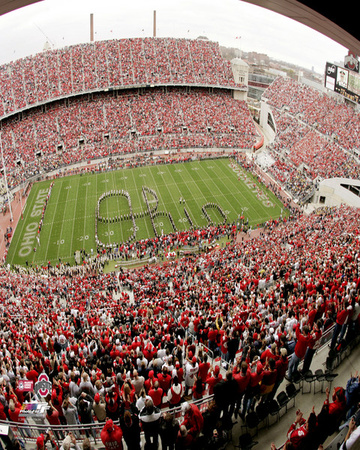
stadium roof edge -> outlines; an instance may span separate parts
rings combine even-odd
[[[0,0],[0,15],[3,15],[15,10],[18,9],[25,7],[43,0]]]

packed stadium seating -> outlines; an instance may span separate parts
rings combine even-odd
[[[202,40],[197,40],[162,38],[138,38],[103,41],[76,45],[60,49],[48,50],[33,56],[26,57],[0,67],[0,118],[32,106],[81,93],[134,86],[165,85],[196,85],[236,88],[230,63],[222,58],[218,43]]]
[[[277,132],[275,140],[269,150],[276,163],[268,170],[294,197],[300,200],[306,197],[316,182],[321,179],[335,177],[360,178],[359,162],[355,157],[360,147],[359,135],[356,131],[360,122],[360,115],[354,109],[311,88],[288,78],[278,77],[266,91],[264,97],[273,109]],[[301,188],[298,182],[301,178]]]
[[[358,271],[359,240],[351,238],[359,233],[360,211],[347,207],[339,207],[316,214],[267,223],[263,233],[258,237],[215,250],[209,253],[131,270],[121,270],[119,274],[95,274],[99,267],[97,261],[74,268],[59,263],[56,267],[0,269],[0,294],[2,299],[0,340],[3,384],[15,383],[12,398],[19,409],[24,398],[18,387],[19,378],[36,380],[44,369],[54,381],[50,404],[59,412],[60,422],[66,423],[63,400],[68,394],[73,377],[89,373],[89,380],[79,385],[75,398],[78,408],[82,392],[103,396],[108,417],[111,410],[111,398],[108,394],[114,390],[120,395],[117,407],[124,406],[125,399],[123,390],[128,378],[132,392],[130,403],[135,405],[139,397],[135,392],[139,374],[149,396],[152,372],[159,379],[165,365],[170,374],[183,377],[188,388],[194,387],[186,376],[188,366],[197,367],[206,362],[201,344],[209,348],[209,357],[221,356],[223,361],[236,362],[238,358],[250,364],[272,344],[279,350],[284,347],[290,355],[294,349],[295,327],[314,326],[316,314],[322,318],[323,330],[335,322],[334,311],[343,309],[346,297],[353,306],[356,319],[348,321],[352,332],[358,332],[358,305],[356,300],[360,286]],[[175,248],[179,242],[164,239],[155,244],[165,248]],[[200,398],[214,385],[210,371]],[[204,230],[201,238],[212,241],[210,230]],[[19,421],[9,410],[9,418]],[[8,417],[6,407],[3,418]],[[144,380],[150,380],[148,388]]]
[[[67,165],[98,158],[131,152],[203,147],[251,148],[257,140],[257,133],[246,104],[233,99],[228,91],[220,91],[211,93],[198,89],[188,93],[179,87],[164,92],[160,89],[152,89],[140,95],[136,92],[126,90],[116,96],[100,94],[90,100],[86,97],[80,99],[68,100],[67,105],[52,104],[45,112],[40,108],[33,110],[20,121],[16,119],[8,119],[3,123],[1,141],[2,149],[11,187],[21,183],[23,179],[36,174],[40,165],[45,172]],[[42,156],[39,162],[38,152]]]
[[[99,438],[104,418],[100,410],[116,422],[129,412],[136,418],[148,395],[158,407],[179,406],[180,400],[171,404],[179,380],[182,387],[181,400],[201,400],[214,393],[215,403],[204,401],[203,419],[207,426],[195,427],[185,419],[179,437],[183,447],[196,443],[197,448],[222,448],[213,433],[215,422],[209,425],[209,415],[223,405],[222,426],[228,432],[232,425],[224,422],[228,411],[221,402],[219,368],[232,382],[230,416],[246,413],[251,402],[263,403],[276,394],[273,383],[266,392],[260,390],[260,380],[242,391],[241,371],[244,367],[269,372],[268,359],[280,360],[279,353],[284,350],[291,358],[296,352],[297,333],[309,326],[313,334],[318,318],[322,333],[332,327],[353,337],[359,333],[359,242],[360,214],[357,209],[342,206],[307,216],[295,213],[288,218],[267,221],[257,237],[243,237],[242,242],[235,243],[236,227],[229,224],[182,232],[123,245],[119,250],[120,257],[176,253],[178,247],[196,245],[201,241],[208,250],[220,236],[232,236],[233,243],[203,253],[110,274],[103,274],[104,265],[112,255],[106,249],[93,260],[83,250],[79,257],[83,264],[74,268],[62,263],[40,267],[0,267],[0,369],[0,420],[25,424],[22,428],[13,427],[16,437],[41,444],[38,428],[29,431],[20,410],[29,396],[18,387],[24,381],[38,381],[40,373],[46,372],[53,384],[47,400],[51,412],[46,419],[60,444],[64,435],[55,427],[71,425],[68,408],[79,412],[74,432],[80,439],[79,429],[95,440]],[[233,99],[229,90],[235,86],[229,63],[221,57],[218,45],[204,40],[146,38],[99,42],[44,52],[0,67],[1,147],[11,188],[36,174],[99,158],[162,149],[208,147],[251,149],[258,137],[246,104]],[[273,109],[278,134],[269,151],[275,161],[268,172],[295,197],[300,199],[310,192],[314,180],[336,175],[359,177],[359,167],[351,152],[359,147],[359,117],[357,113],[310,88],[285,78],[278,78],[264,95]],[[97,427],[94,431],[81,413],[85,400],[90,405],[91,417]],[[349,311],[344,330],[338,322],[337,311]],[[239,154],[239,162],[250,171],[254,164]],[[154,377],[162,390],[160,396]]]

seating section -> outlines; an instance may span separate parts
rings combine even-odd
[[[277,129],[275,141],[269,148],[269,152],[275,160],[275,164],[269,169],[269,173],[296,198],[301,200],[311,193],[316,182],[322,179],[336,177],[360,178],[359,160],[355,157],[360,148],[360,136],[358,132],[360,125],[360,115],[354,109],[327,96],[314,89],[287,78],[279,77],[274,82],[265,92],[263,97],[272,107]]]
[[[181,400],[202,400],[207,408],[194,435],[192,445],[204,443],[206,448],[224,448],[233,424],[231,417],[239,415],[248,431],[268,422],[273,415],[277,421],[290,404],[295,405],[297,374],[304,393],[333,381],[333,372],[308,373],[303,379],[297,370],[285,390],[278,390],[287,370],[288,356],[295,360],[300,329],[325,332],[337,323],[342,310],[347,313],[344,330],[335,326],[332,347],[355,340],[359,333],[358,295],[360,290],[358,268],[360,215],[359,209],[342,206],[300,216],[292,209],[290,217],[267,221],[258,236],[219,246],[206,253],[104,275],[103,267],[113,256],[112,249],[105,249],[93,259],[82,250],[79,257],[83,264],[73,268],[60,262],[54,267],[15,267],[13,271],[5,265],[0,268],[1,330],[2,385],[10,408],[0,407],[1,420],[21,421],[20,410],[27,397],[18,387],[19,379],[36,381],[43,370],[53,378],[50,407],[57,419],[69,425],[67,395],[73,398],[80,413],[85,399],[93,416],[88,420],[79,413],[80,425],[89,437],[88,424],[94,420],[100,425],[106,416],[118,420],[121,411],[132,409],[135,418],[147,394],[158,407],[179,405]],[[215,88],[211,93],[200,86],[234,87],[230,65],[221,58],[218,45],[204,40],[153,39],[149,38],[90,43],[46,52],[0,67],[1,148],[11,188],[34,175],[86,160],[144,151],[210,147],[251,149],[258,137],[246,103],[233,100],[229,90]],[[308,87],[280,77],[264,94],[273,109],[277,128],[276,140],[268,150],[275,162],[267,169],[292,195],[300,199],[309,194],[316,180],[331,176],[360,177],[359,166],[351,152],[359,147],[359,114]],[[175,252],[184,245],[212,244],[219,237],[237,233],[235,224],[192,230],[121,245],[116,256],[127,260],[130,253],[145,256]],[[223,442],[212,440],[222,407],[221,431],[228,431]],[[255,444],[249,432],[239,437],[241,449]],[[254,165],[240,152],[237,161],[249,170]],[[233,369],[222,384],[220,367]],[[104,417],[98,414],[96,397],[104,403]],[[345,415],[345,407],[334,421],[337,426]],[[207,404],[206,395],[214,393],[214,403]],[[198,411],[186,403],[183,407],[186,421],[186,410]],[[55,423],[50,413],[47,418],[51,428]],[[22,109],[22,115],[7,116]]]
[[[9,115],[15,112],[38,104],[81,93],[133,86],[164,85],[197,85],[235,87],[235,84],[230,62],[222,58],[218,43],[202,40],[159,38],[136,38],[88,43],[47,51],[15,61],[0,67],[0,117]]]
[[[90,407],[97,392],[105,402],[106,414],[113,412],[109,391],[116,392],[116,420],[122,407],[142,408],[140,398],[143,391],[161,406],[167,406],[168,398],[164,399],[176,377],[184,388],[179,396],[202,400],[207,393],[214,393],[217,407],[231,406],[228,418],[242,407],[246,413],[249,401],[270,407],[264,412],[258,407],[245,418],[246,428],[257,427],[271,415],[278,421],[282,411],[295,402],[296,388],[277,391],[274,399],[267,398],[275,387],[271,383],[269,391],[253,390],[256,383],[263,386],[273,371],[267,361],[274,361],[282,379],[285,374],[279,354],[285,349],[290,355],[296,340],[293,329],[314,323],[312,311],[317,311],[327,326],[335,321],[334,311],[341,308],[343,296],[348,295],[358,312],[357,294],[360,286],[357,269],[360,240],[347,238],[359,231],[360,215],[358,209],[341,206],[318,213],[282,221],[270,221],[261,236],[220,247],[209,253],[130,270],[124,269],[116,274],[95,274],[101,266],[101,258],[73,269],[62,263],[42,269],[26,267],[11,271],[4,267],[0,271],[0,292],[4,308],[0,345],[9,365],[3,369],[3,385],[16,384],[12,398],[19,409],[25,400],[17,384],[16,376],[36,381],[43,370],[52,375],[57,382],[53,384],[51,400],[59,414],[65,406],[67,394],[78,399],[76,403],[79,409],[81,398],[90,393]],[[207,358],[219,354],[227,362],[234,363],[231,395],[223,399],[216,357],[211,368]],[[134,244],[133,249],[157,249],[176,248],[178,241],[164,237]],[[348,332],[352,337],[359,332],[358,313],[356,320],[350,319]],[[213,226],[200,231],[202,239],[212,241]],[[10,407],[1,413],[4,419],[18,420]],[[197,374],[202,384],[190,382],[189,374]],[[89,422],[80,415],[80,422],[85,430]],[[201,343],[210,349],[207,356],[201,347]],[[253,365],[259,378],[251,378]],[[153,375],[162,390],[157,392]],[[128,383],[130,396],[123,391]],[[82,378],[78,386],[76,375]],[[206,432],[205,426],[198,431]],[[344,410],[338,420],[344,417]]]
[[[3,123],[1,143],[5,162],[9,176],[8,181],[11,188],[36,173],[39,167],[39,159],[36,155],[40,152],[42,170],[49,171],[64,165],[74,164],[80,161],[138,151],[150,151],[159,149],[190,148],[200,147],[251,148],[257,140],[257,134],[246,103],[234,100],[228,91],[219,90],[211,94],[201,89],[193,90],[188,93],[182,88],[167,89],[166,94],[163,90],[154,88],[146,91],[141,95],[134,91],[124,90],[114,95],[104,93],[95,95],[91,101],[85,96],[68,101],[65,107],[62,102],[50,104],[45,112],[42,107],[30,110],[21,121],[9,119]]]

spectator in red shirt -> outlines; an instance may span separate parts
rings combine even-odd
[[[210,366],[210,363],[208,362],[208,358],[207,354],[204,354],[204,355],[201,362],[199,363],[199,367],[198,378],[199,376],[202,380],[206,380],[207,378]]]
[[[26,373],[26,377],[29,381],[30,380],[34,382],[34,385],[38,380],[39,373],[34,369],[34,367],[33,363],[30,363],[29,367],[29,371],[27,372]]]
[[[220,367],[216,365],[214,369],[213,370],[212,375],[209,375],[206,380],[206,384],[208,385],[209,395],[212,395],[213,393],[214,386],[222,380],[222,376],[220,373]]]
[[[101,440],[104,445],[106,449],[117,450],[123,450],[122,441],[122,431],[120,427],[114,424],[110,418],[105,424],[105,425],[101,432]]]
[[[21,404],[18,402],[15,403],[14,399],[10,399],[9,404],[9,408],[8,412],[10,421],[23,423],[24,421],[24,419],[20,418],[19,415],[21,411]]]
[[[195,381],[194,385],[192,389],[192,399],[194,400],[198,400],[202,398],[205,393],[205,385],[200,377],[197,377]]]
[[[344,417],[346,410],[346,403],[345,390],[341,387],[334,387],[332,397],[333,402],[329,403],[329,397],[330,391],[328,387],[326,389],[326,399],[324,404],[329,406],[329,420],[328,424],[329,428],[329,436],[333,432],[338,429],[341,421]]]
[[[161,405],[163,393],[163,389],[159,386],[159,382],[157,381],[155,381],[154,386],[153,388],[149,390],[148,394],[151,398],[155,407],[157,407]]]
[[[25,423],[25,419],[24,418],[19,416],[21,411],[21,404],[18,402],[16,402],[12,399],[10,399],[9,404],[9,411],[8,409],[9,420],[13,422],[24,423]],[[23,428],[23,430],[27,435],[29,438],[31,435],[31,431],[27,428]]]
[[[52,448],[57,450],[58,446],[51,431],[48,431],[45,437],[43,433],[41,433],[38,437],[36,441],[36,449],[39,450],[47,450],[47,448],[50,448],[45,444],[50,443]],[[69,436],[71,439],[72,434],[70,431]],[[76,441],[77,440],[75,440],[74,445]]]
[[[262,401],[265,401],[272,392],[275,386],[276,381],[277,379],[277,375],[276,364],[275,360],[271,358],[271,359],[267,360],[265,364],[265,369],[264,367],[262,382],[261,387],[261,391]]]
[[[49,403],[49,409],[48,409],[46,414],[46,418],[50,425],[61,425],[61,423],[59,419],[59,413],[57,409],[52,405],[51,400]],[[62,431],[60,430],[54,430],[55,437],[59,440],[64,439],[64,435]]]
[[[277,351],[277,347],[276,343],[274,343],[270,345],[272,346],[266,348],[261,354],[260,359],[263,364],[265,363],[266,359],[273,359],[276,361],[279,357]]]
[[[162,371],[162,372],[158,374],[158,379],[159,385],[163,391],[163,393],[166,393],[170,387],[172,379],[171,375],[168,372],[167,368],[163,366]]]
[[[216,339],[217,339],[218,331],[215,324],[213,324],[209,330],[208,333],[208,345],[210,349],[210,350],[214,352],[217,346]]]
[[[150,392],[148,391],[153,388],[154,384],[157,379],[154,375],[154,371],[152,370],[150,370],[148,376],[149,377],[145,380],[144,384],[146,392]]]
[[[322,319],[319,319],[315,324],[314,322],[313,328],[310,334],[311,338],[309,342],[309,345],[305,355],[304,360],[302,371],[304,373],[306,373],[309,369],[310,371],[310,366],[314,355],[316,351],[320,344],[320,340],[322,335],[321,326],[322,328]]]
[[[184,393],[184,389],[182,385],[179,381],[177,376],[175,376],[173,380],[173,382],[169,390],[168,391],[167,395],[170,406],[171,407],[175,407],[179,406]]]
[[[255,403],[255,397],[259,395],[260,393],[261,384],[263,376],[263,366],[261,362],[258,358],[258,356],[256,356],[251,364],[251,369],[250,380],[245,394],[244,401],[244,405],[245,411],[253,410]]]
[[[340,342],[341,340],[345,334],[348,320],[350,314],[352,310],[352,308],[348,301],[346,300],[344,304],[344,308],[337,312],[336,321],[330,346],[330,348],[332,351],[335,347],[337,343],[338,337]]]
[[[281,348],[280,351],[280,357],[275,363],[275,368],[277,372],[277,377],[272,391],[269,396],[269,400],[270,399],[274,398],[279,387],[285,377],[288,367],[288,362],[287,351],[285,348]]]
[[[314,407],[307,421],[303,417],[303,413],[297,409],[295,422],[291,425],[289,429],[287,434],[288,440],[293,444],[293,448],[296,450],[302,447],[307,436],[309,432],[313,430],[316,424],[316,417]]]
[[[184,414],[184,419],[181,425],[185,426],[191,439],[190,440],[192,444],[198,437],[203,428],[204,420],[202,415],[197,405],[193,404],[189,404],[187,401],[182,404],[182,411]]]
[[[236,381],[238,386],[238,390],[236,394],[237,399],[235,409],[235,417],[236,419],[239,412],[241,407],[241,403],[244,395],[249,384],[251,375],[250,370],[247,363],[245,361],[239,362],[234,368],[233,371],[233,376]]]
[[[296,328],[296,336],[297,340],[294,352],[289,363],[288,376],[289,380],[292,380],[293,375],[297,370],[299,364],[305,355],[307,349],[310,341],[309,329],[307,325],[303,325],[302,334],[300,331],[300,325],[298,324]]]
[[[179,361],[176,361],[175,366],[175,368],[173,372],[173,379],[176,375],[177,376],[180,383],[182,383],[184,380],[184,370],[182,366],[181,368]]]

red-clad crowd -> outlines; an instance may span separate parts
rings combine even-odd
[[[360,119],[358,112],[344,103],[319,92],[315,89],[288,78],[278,77],[265,92],[264,96],[272,108],[277,130],[274,142],[269,146],[268,151],[275,161],[268,170],[271,175],[294,197],[301,200],[313,191],[315,185],[319,180],[336,177],[359,178],[360,174],[359,165],[357,158],[360,142],[356,131],[359,127]]]
[[[196,85],[236,87],[230,63],[222,57],[218,43],[202,40],[163,38],[134,38],[86,43],[63,48],[49,50],[11,62],[0,67],[0,117],[43,103],[81,93],[121,87],[155,85]]]
[[[340,207],[282,222],[270,221],[259,237],[217,249],[211,252],[151,266],[105,275],[95,275],[90,266],[88,272],[71,272],[61,264],[45,275],[34,268],[19,269],[16,273],[4,268],[0,272],[1,317],[0,346],[2,386],[0,400],[2,417],[17,419],[22,402],[30,397],[19,390],[19,381],[26,379],[36,381],[44,370],[53,382],[52,392],[48,399],[50,410],[50,423],[85,424],[94,420],[127,420],[129,425],[138,419],[147,437],[147,425],[160,417],[157,408],[167,404],[178,405],[188,398],[200,399],[207,393],[214,393],[215,405],[209,405],[208,415],[214,418],[222,409],[224,418],[245,414],[256,405],[272,398],[288,370],[287,355],[291,355],[288,376],[292,376],[304,354],[309,368],[314,348],[323,331],[332,324],[336,324],[332,346],[349,333],[358,333],[359,303],[359,238],[360,213],[356,208]],[[186,445],[198,436],[198,429],[185,421],[175,435]],[[207,359],[217,355],[229,365],[226,377]],[[213,440],[212,431],[215,427],[209,418],[203,423],[203,433]],[[154,426],[148,426],[148,439],[153,440]],[[124,435],[128,431],[124,424],[120,427]]]
[[[188,148],[251,148],[257,140],[257,134],[248,109],[245,103],[233,99],[228,91],[219,91],[212,93],[199,89],[186,92],[181,88],[168,89],[166,93],[155,88],[140,95],[132,91],[123,91],[117,95],[94,94],[92,101],[87,98],[68,100],[67,105],[53,104],[45,112],[40,108],[23,113],[23,120],[9,119],[2,124],[1,146],[7,173],[7,180],[10,188],[18,185],[30,177],[43,172],[50,172],[59,168],[85,161],[131,153]]]
[[[242,416],[273,399],[285,376],[291,381],[303,359],[303,371],[309,369],[323,332],[334,324],[330,351],[359,332],[360,211],[343,205],[314,214],[268,221],[258,237],[227,245],[208,252],[111,274],[97,273],[98,261],[72,269],[60,263],[55,268],[0,268],[0,419],[22,422],[21,406],[34,395],[20,390],[22,380],[37,381],[44,371],[52,382],[46,418],[50,425],[82,424],[88,438],[95,437],[87,423],[105,423],[100,437],[106,448],[122,448],[122,439],[134,450],[140,449],[140,430],[144,431],[146,448],[156,447],[160,436],[163,447],[185,449],[195,445],[218,449],[233,415]],[[10,188],[20,184],[28,177],[87,160],[160,149],[199,148],[252,148],[257,136],[246,104],[233,99],[228,91],[172,88],[154,90],[105,92],[62,102],[50,102],[46,109],[35,108],[2,123],[1,142]],[[0,115],[9,115],[18,110],[62,97],[120,86],[178,84],[234,87],[230,65],[222,59],[218,45],[207,41],[146,38],[84,44],[47,52],[0,67]],[[359,178],[359,164],[349,152],[359,148],[358,135],[352,131],[358,128],[359,114],[306,86],[285,78],[278,78],[264,94],[274,111],[277,127],[276,140],[268,150],[275,162],[267,169],[292,195],[301,199],[311,191],[315,179],[338,175]],[[174,251],[183,244],[210,242],[221,235],[235,236],[236,229],[226,225],[172,234],[121,247],[119,253],[140,255],[158,248]],[[300,410],[287,435],[292,448],[305,448],[314,429],[323,437],[323,426],[331,416],[336,424],[343,416],[345,392],[337,389],[330,404],[329,391],[322,411],[305,421]],[[183,417],[178,423],[170,413],[163,417],[162,406],[182,407]],[[201,400],[207,393],[215,398],[202,413],[190,400]],[[76,445],[77,433],[63,441],[63,447]],[[226,375],[213,362],[220,356]],[[47,439],[41,435],[37,447],[42,450]],[[123,163],[110,159],[110,167]]]

